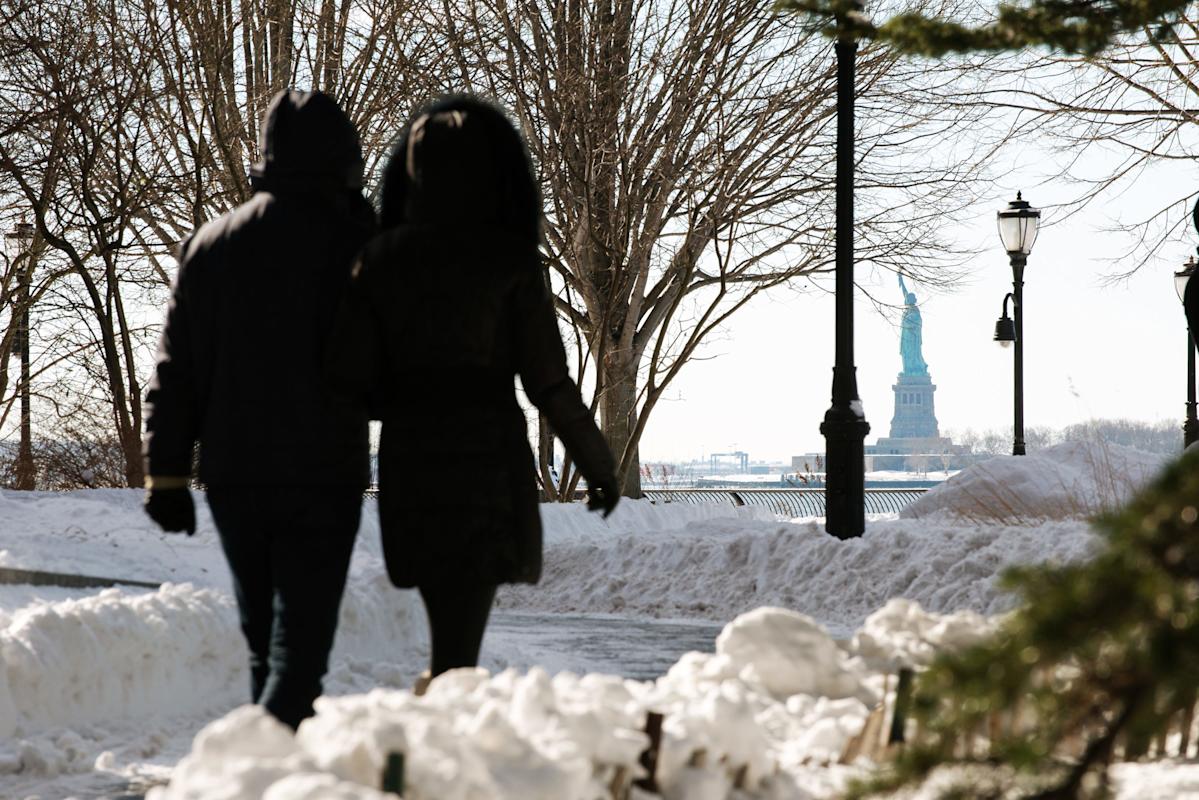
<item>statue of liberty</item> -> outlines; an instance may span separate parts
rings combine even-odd
[[[922,355],[922,322],[921,313],[917,306],[916,296],[907,290],[903,276],[898,275],[899,285],[904,295],[905,306],[901,322],[901,333],[900,350],[903,362],[903,375],[928,375],[928,366]]]

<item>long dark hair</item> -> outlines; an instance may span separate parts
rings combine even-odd
[[[458,95],[440,99],[423,109],[413,118],[392,150],[383,175],[381,197],[381,223],[384,228],[406,223],[452,225],[486,224],[500,226],[513,235],[534,245],[540,242],[541,202],[528,151],[521,136],[500,108],[473,96]]]

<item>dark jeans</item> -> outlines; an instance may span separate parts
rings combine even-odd
[[[358,489],[341,487],[209,487],[207,498],[233,577],[242,630],[249,645],[252,699],[292,729],[313,713],[312,702],[320,695],[338,620],[339,608],[359,520],[362,496]]]
[[[418,586],[428,615],[431,641],[431,675],[435,676],[454,668],[476,666],[489,614],[497,589],[496,585],[464,585],[448,583]]]

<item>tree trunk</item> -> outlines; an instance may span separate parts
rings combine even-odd
[[[131,488],[143,488],[145,481],[145,477],[143,461],[141,450],[141,437],[135,432],[124,437],[121,444],[125,462],[124,469],[126,484]]]
[[[557,487],[552,478],[553,444],[554,437],[547,418],[539,412],[538,417],[538,468],[542,486],[542,502],[557,500]]]
[[[293,24],[293,8],[290,0],[268,0],[268,25],[270,32],[270,47],[271,51],[270,68],[270,77],[271,95],[290,86],[292,70]]]
[[[637,427],[637,371],[634,363],[624,360],[611,359],[603,365],[603,391],[600,402],[600,411],[602,430],[618,463],[617,471],[620,478],[622,456],[624,464],[622,495],[631,498],[641,498],[640,468],[638,446],[635,441],[629,445]]]

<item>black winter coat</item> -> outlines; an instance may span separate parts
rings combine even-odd
[[[538,582],[542,563],[542,536],[532,453],[529,446],[526,419],[515,397],[514,377],[518,375],[529,399],[545,414],[586,478],[594,480],[613,475],[613,458],[567,369],[566,358],[537,250],[492,226],[469,231],[432,225],[400,225],[376,237],[365,248],[338,322],[330,355],[331,379],[360,395],[378,392],[383,424],[379,458],[379,509],[387,568],[394,584],[405,587],[463,579],[481,583]]]
[[[347,192],[291,189],[279,193],[261,192],[232,212],[202,227],[181,248],[180,265],[168,310],[157,366],[147,397],[146,433],[143,446],[147,476],[190,476],[194,441],[200,442],[199,478],[208,485],[341,485],[365,488],[369,480],[367,416],[364,405],[331,395],[323,378],[323,355],[337,302],[348,283],[354,257],[373,231],[373,217],[366,211],[352,209]]]

